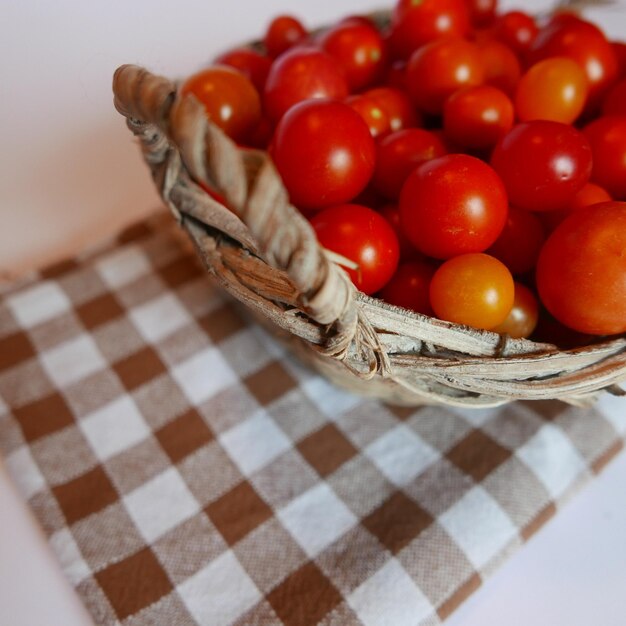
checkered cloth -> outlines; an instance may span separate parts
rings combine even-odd
[[[40,522],[66,574],[98,624],[167,625],[363,624],[368,626],[438,624],[508,555],[530,537],[578,487],[596,473],[622,447],[626,431],[626,401],[608,396],[593,410],[579,410],[556,402],[518,403],[501,409],[469,411],[443,408],[403,409],[365,400],[338,390],[291,359],[280,346],[212,287],[194,259],[161,218],[123,234],[112,246],[55,267],[4,292],[0,308],[0,450],[12,476]]]

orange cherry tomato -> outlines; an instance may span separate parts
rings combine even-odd
[[[586,111],[594,111],[596,106],[600,104],[605,92],[618,77],[618,63],[615,52],[600,29],[594,25],[578,18],[559,19],[540,31],[533,43],[530,52],[530,59],[532,63],[555,56],[566,56],[578,63],[584,71],[588,80],[589,90],[586,107]]]
[[[476,253],[458,256],[443,263],[433,276],[430,287],[430,299],[432,307],[437,317],[449,321],[489,330],[504,322],[512,309],[514,301],[514,283],[511,273],[500,261],[486,254]]]
[[[588,84],[586,76],[582,68],[574,61],[567,57],[552,57],[539,62],[532,66],[522,77],[517,87],[515,98],[515,110],[520,121],[543,120],[548,120],[571,124],[578,118],[584,108],[588,92]]]
[[[515,282],[515,293],[513,306],[508,316],[504,322],[492,329],[495,333],[506,334],[513,338],[528,338],[534,331],[538,323],[539,311],[538,301],[532,291],[520,283]]]

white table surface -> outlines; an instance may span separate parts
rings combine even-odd
[[[222,49],[263,32],[268,17],[284,11],[300,15],[309,26],[324,23],[342,15],[378,8],[382,3],[360,0],[231,0],[225,5],[214,0],[166,2],[162,0],[83,2],[76,0],[3,0],[0,4],[0,114],[2,121],[2,149],[0,153],[0,271],[7,277],[70,254],[150,212],[159,202],[135,147],[120,117],[113,111],[110,84],[112,72],[122,62],[136,62],[169,76],[185,76]],[[447,622],[451,626],[519,625],[622,626],[626,621],[626,457],[624,453],[476,592]],[[0,461],[0,624],[11,626],[80,626],[91,623],[60,571],[32,517],[11,486]],[[612,37],[626,37],[625,9],[595,14]],[[524,1],[526,10],[546,8],[546,2]],[[503,0],[505,8],[515,4]]]

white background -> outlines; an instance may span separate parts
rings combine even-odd
[[[0,272],[13,275],[61,257],[114,232],[160,205],[140,156],[120,116],[113,110],[110,84],[113,70],[122,63],[137,63],[170,77],[186,76],[225,48],[261,34],[270,16],[286,11],[300,16],[307,25],[320,25],[342,15],[378,8],[381,4],[362,0],[232,0],[222,3],[214,0],[165,2],[161,0],[109,0],[105,2],[69,0],[0,0]],[[626,455],[622,455],[604,474],[483,586],[448,622],[452,626],[555,624],[622,626],[626,619]],[[36,533],[10,488],[0,462],[0,623],[15,626],[38,624],[72,626],[86,621],[45,548],[44,540]],[[612,37],[626,37],[626,8],[594,13]],[[548,3],[527,0],[522,3],[526,10],[546,9]]]

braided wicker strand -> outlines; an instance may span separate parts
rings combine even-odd
[[[479,407],[494,406],[516,399],[559,399],[576,404],[589,403],[602,388],[619,393],[616,383],[626,379],[626,337],[621,337],[575,350],[560,351],[554,346],[504,337],[491,332],[475,330],[403,310],[357,292],[343,270],[330,260],[318,243],[309,224],[290,203],[283,184],[266,152],[240,149],[206,118],[203,107],[193,98],[178,96],[174,83],[128,64],[117,69],[114,78],[115,105],[139,140],[146,161],[163,198],[190,237],[204,263],[221,285],[290,344],[302,357],[339,384],[359,392],[403,404],[442,404]],[[226,199],[229,210],[197,186],[196,181],[215,189]]]

